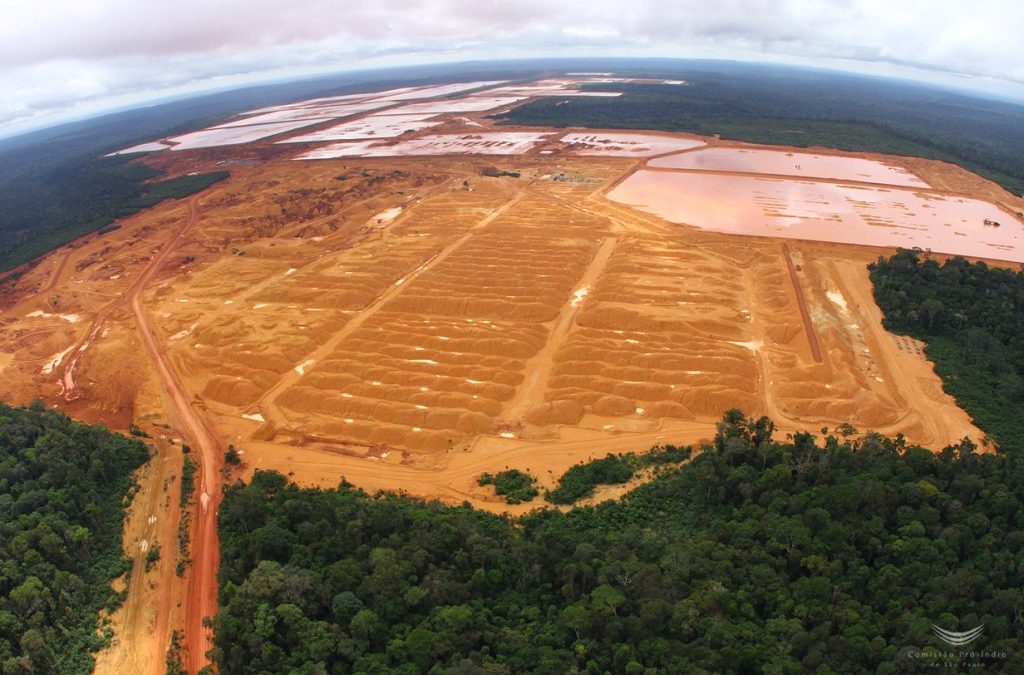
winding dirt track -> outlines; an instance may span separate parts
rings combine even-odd
[[[157,370],[171,411],[200,454],[201,471],[199,484],[201,508],[197,511],[192,533],[192,569],[186,601],[185,648],[187,655],[187,671],[194,673],[207,664],[206,653],[210,646],[210,632],[203,624],[203,618],[215,616],[217,599],[216,572],[219,562],[219,552],[216,525],[216,515],[221,496],[220,485],[216,478],[219,445],[215,437],[191,407],[188,396],[178,377],[158,343],[142,306],[142,293],[179,242],[199,217],[196,196],[188,201],[189,211],[188,221],[150,262],[132,289],[129,302],[145,347]]]

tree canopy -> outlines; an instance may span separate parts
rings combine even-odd
[[[517,520],[392,494],[368,495],[344,483],[334,490],[299,489],[277,473],[256,472],[251,483],[230,488],[220,510],[222,561],[214,657],[221,673],[490,673],[913,672],[946,667],[937,652],[950,649],[932,633],[933,624],[952,631],[984,626],[984,636],[973,646],[991,655],[952,663],[1019,673],[1024,666],[1020,618],[1024,603],[1023,531],[1024,465],[1015,455],[977,453],[970,441],[934,453],[872,434],[798,435],[781,443],[771,439],[772,424],[729,411],[714,442],[687,464],[667,469],[620,500],[563,512],[548,508]]]
[[[885,313],[884,325],[890,330],[911,335],[926,342],[926,352],[943,381],[944,387],[974,419],[976,424],[1005,449],[1024,450],[1024,274],[978,262],[972,264],[959,257],[950,258],[941,264],[914,251],[904,250],[889,258],[881,258],[869,267],[876,300]]]
[[[0,670],[6,675],[52,673],[90,673],[93,667],[92,652],[104,644],[105,638],[97,626],[99,610],[114,608],[121,600],[111,587],[111,581],[128,570],[122,551],[123,512],[134,485],[132,472],[148,459],[148,450],[143,444],[100,428],[77,423],[36,403],[28,408],[12,408],[0,403]]]

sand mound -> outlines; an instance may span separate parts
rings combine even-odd
[[[218,375],[209,380],[203,390],[203,397],[209,399],[230,405],[237,406],[248,405],[257,400],[261,392],[252,382],[231,377]]]
[[[579,423],[584,413],[583,405],[576,401],[570,400],[558,400],[533,407],[526,412],[524,419],[529,423],[541,426],[556,424],[574,425]]]
[[[635,413],[636,407],[635,403],[628,399],[619,396],[607,395],[598,399],[593,405],[593,410],[595,414],[606,416],[621,416]]]
[[[651,405],[645,410],[650,417],[659,418],[686,419],[695,419],[694,414],[684,406],[678,403],[670,401],[660,401]]]

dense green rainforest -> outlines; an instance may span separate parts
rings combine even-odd
[[[911,335],[925,341],[927,357],[934,362],[945,388],[993,440],[1003,447],[1018,450],[1024,449],[1024,273],[1003,268],[991,267],[983,262],[969,263],[959,256],[940,263],[914,251],[903,251],[890,258],[881,258],[869,267],[876,301],[885,313],[884,325],[890,330]]]
[[[93,651],[107,642],[109,635],[98,623],[99,610],[116,608],[122,598],[111,589],[111,581],[129,570],[121,545],[124,513],[135,487],[131,473],[148,459],[148,449],[143,444],[100,428],[78,423],[36,404],[27,408],[13,408],[0,404],[0,671],[5,675],[88,673],[93,669]]]
[[[1007,673],[1024,670],[1020,617],[1024,606],[1024,514],[1024,462],[1015,454],[978,454],[969,442],[936,454],[873,435],[802,435],[780,442],[770,438],[772,424],[729,412],[714,443],[681,468],[670,470],[616,502],[567,511],[546,510],[515,520],[390,494],[368,495],[345,484],[334,490],[298,489],[279,474],[258,472],[251,484],[230,489],[219,514],[222,543],[221,610],[216,620],[216,659],[222,673],[695,673],[911,672],[942,669],[941,643],[932,633],[933,623],[953,631],[984,625],[984,656],[963,658]]]
[[[61,166],[44,171],[40,170],[17,182],[12,189],[0,188],[0,273],[34,258],[75,238],[97,231],[103,234],[116,226],[115,221],[151,207],[166,199],[180,199],[201,191],[230,175],[225,171],[188,175],[157,181],[161,174],[141,163],[130,163],[126,157],[90,159],[74,166]]]

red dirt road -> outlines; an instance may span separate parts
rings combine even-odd
[[[50,278],[46,287],[40,293],[47,293],[52,291],[63,277],[63,274],[66,267],[67,263],[71,256],[72,251],[68,250],[62,257],[58,266]]]
[[[799,310],[808,340],[810,349],[812,356],[817,363],[822,363],[822,358],[819,344],[806,304],[804,293],[791,258],[789,247],[786,243],[782,243],[782,247],[787,267],[797,299]]]
[[[191,407],[187,393],[158,343],[142,306],[141,297],[145,288],[181,239],[198,219],[197,197],[193,197],[189,202],[189,219],[147,267],[133,289],[130,298],[130,305],[146,348],[158,372],[167,398],[184,434],[189,437],[200,455],[201,470],[199,483],[200,505],[196,512],[191,535],[193,560],[188,593],[185,605],[186,615],[184,648],[187,654],[186,667],[189,673],[195,673],[208,663],[206,653],[211,645],[211,633],[203,624],[203,618],[215,616],[217,605],[216,573],[219,563],[219,550],[216,526],[216,516],[221,497],[220,485],[217,479],[219,445],[215,437]],[[169,612],[170,608],[161,608],[161,612]]]

